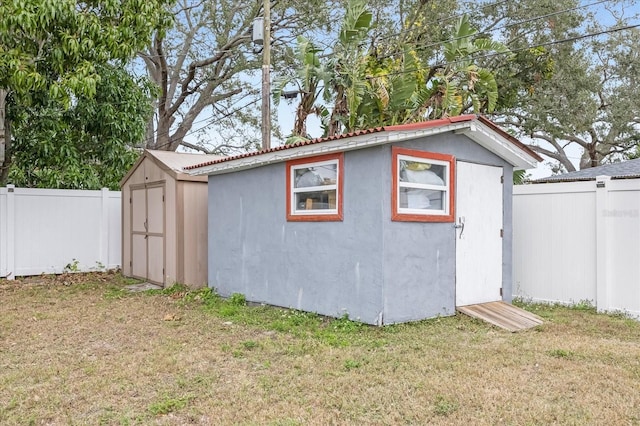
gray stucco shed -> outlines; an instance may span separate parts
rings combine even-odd
[[[208,175],[208,233],[209,285],[225,296],[241,292],[250,301],[303,310],[336,317],[347,315],[352,319],[377,325],[405,322],[455,313],[456,306],[486,301],[511,300],[511,222],[512,170],[533,167],[540,157],[485,118],[472,115],[413,124],[376,128],[208,162],[185,168],[193,175]],[[307,173],[321,174],[323,168],[333,172],[300,189],[297,180]],[[427,168],[432,180],[405,178]],[[411,204],[417,193],[431,196],[420,204]]]

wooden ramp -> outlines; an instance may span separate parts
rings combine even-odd
[[[516,332],[534,327],[543,323],[543,319],[536,315],[507,303],[500,301],[457,307],[457,310],[462,313],[482,320],[512,332]]]

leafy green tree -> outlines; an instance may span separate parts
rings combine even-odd
[[[397,42],[420,38],[414,34],[409,37],[405,31],[397,37],[387,36],[384,42],[376,43],[368,38],[375,25],[364,1],[352,0],[347,5],[341,29],[330,53],[319,60],[318,49],[305,40],[297,55],[300,59],[297,83],[303,93],[298,121],[305,120],[311,111],[328,120],[324,133],[329,136],[362,128],[404,123],[457,115],[467,112],[491,112],[497,106],[498,88],[493,72],[479,65],[478,58],[489,53],[504,54],[509,52],[505,46],[477,33],[466,16],[460,17],[454,24],[437,48],[414,42],[398,52]],[[319,102],[321,92],[324,93],[323,101],[333,103],[331,114]],[[306,128],[298,122],[293,132],[296,137],[306,137],[300,130]],[[408,28],[418,25],[416,16],[410,16]],[[427,58],[420,55],[435,55]]]
[[[498,86],[493,72],[482,66],[477,58],[490,54],[507,54],[510,50],[502,44],[484,36],[479,37],[476,29],[471,26],[467,15],[463,15],[455,24],[452,31],[442,45],[441,52],[437,52],[437,57],[441,59],[434,65],[423,67],[419,58],[413,59],[411,55],[404,54],[405,61],[409,57],[409,66],[418,69],[414,74],[417,78],[416,90],[402,107],[401,112],[404,116],[400,121],[407,122],[453,116],[471,112],[491,112],[496,108],[498,97]]]
[[[364,44],[372,24],[372,13],[368,10],[366,0],[350,0],[347,5],[342,25],[339,32],[337,41],[334,45],[332,54],[329,60],[329,64],[332,74],[329,79],[330,89],[333,93],[334,103],[328,125],[328,135],[331,136],[355,129],[358,123],[357,112],[364,98],[367,87],[366,71],[367,59],[367,49]]]
[[[3,0],[0,5],[0,101],[0,185],[5,183],[13,155],[11,134],[7,135],[10,125],[10,111],[18,114],[22,107],[28,107],[43,99],[55,100],[69,107],[77,96],[94,96],[99,79],[96,66],[114,59],[128,59],[139,49],[148,43],[151,32],[166,23],[167,16],[164,9],[165,0],[96,0],[81,2],[70,0]]]
[[[307,96],[304,101],[325,118],[331,112],[333,127],[329,134],[359,128],[402,123],[470,112],[493,113],[494,120],[510,129],[536,151],[550,159],[558,170],[575,170],[573,156],[580,156],[579,167],[589,167],[631,155],[639,140],[640,126],[638,103],[640,88],[637,79],[640,62],[637,47],[640,41],[637,26],[631,29],[638,16],[637,9],[624,7],[634,3],[622,0],[607,1],[607,6],[581,3],[577,0],[527,0],[520,2],[477,2],[468,8],[469,18],[461,17],[455,2],[407,1],[399,0],[373,12],[376,19],[366,30],[367,37],[350,47],[349,56],[335,52],[339,43],[333,43],[331,51],[315,53],[321,60],[316,69],[331,69],[323,58],[330,57],[339,65],[341,56],[348,58],[349,68],[335,68],[331,78],[318,85],[317,93],[330,88],[329,100]],[[383,10],[395,10],[399,19],[385,18]],[[351,90],[353,102],[349,105],[344,94]],[[452,16],[458,20],[452,28]]]
[[[116,191],[119,187],[119,181],[137,158],[139,151],[132,149],[132,144],[143,142],[147,121],[152,112],[150,100],[156,89],[147,79],[134,79],[121,67],[109,65],[97,65],[96,70],[98,77],[95,96],[77,96],[70,107],[66,108],[55,100],[47,97],[17,111],[13,123],[14,134],[13,147],[14,156],[8,179],[16,185],[26,187],[85,189],[99,189],[105,186]]]
[[[304,36],[298,36],[293,53],[298,65],[291,76],[283,76],[276,81],[273,97],[275,105],[279,105],[280,99],[287,96],[286,87],[293,84],[294,89],[290,92],[296,97],[299,93],[301,98],[296,110],[296,115],[291,136],[287,139],[287,143],[294,143],[302,139],[310,138],[307,131],[307,118],[314,113],[324,121],[328,120],[329,110],[320,100],[325,96],[329,96],[328,84],[331,74],[319,57],[320,49]]]
[[[497,29],[517,56],[507,64],[498,61],[495,65],[500,95],[498,113],[493,120],[511,129],[534,150],[548,158],[554,170],[560,172],[595,166],[621,158],[634,149],[640,137],[638,98],[640,90],[637,79],[640,60],[637,49],[640,40],[638,28],[617,29],[629,27],[639,15],[630,8],[625,11],[626,1],[611,1],[596,14],[596,9],[587,7],[576,0],[559,0],[553,3],[542,0],[527,0],[516,5],[511,2],[505,2],[483,11],[485,27]]]
[[[367,2],[363,0],[349,0],[345,8],[344,15],[336,40],[332,44],[331,53],[321,55],[321,50],[305,37],[298,37],[296,48],[292,50],[297,63],[292,75],[281,77],[278,81],[274,95],[276,105],[287,84],[299,89],[301,97],[292,134],[287,142],[294,142],[302,138],[307,138],[306,121],[309,115],[314,114],[320,118],[326,135],[335,135],[356,126],[357,115],[351,111],[357,111],[365,96],[367,85],[365,70],[367,63],[367,52],[364,43],[371,27],[372,15],[367,6]],[[328,108],[324,103],[333,103],[332,110]]]

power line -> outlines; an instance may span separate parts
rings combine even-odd
[[[544,15],[540,15],[517,22],[507,24],[490,29],[489,32],[494,32],[511,27],[518,26],[528,23],[566,13],[586,8],[607,2],[608,0],[600,0],[589,4],[578,6],[557,11],[552,12]],[[443,44],[467,38],[470,36],[460,36],[423,45],[416,45],[417,47],[424,48],[439,46]],[[379,57],[383,59],[390,57],[398,53],[399,52],[394,52]]]
[[[604,3],[610,0],[600,0],[587,4],[573,7],[526,19],[518,22],[506,24],[489,30],[490,32],[494,32],[503,29],[521,25],[538,20],[560,15],[561,14],[587,8]],[[447,43],[467,38],[468,36],[459,36],[424,45],[417,45],[418,47],[427,48],[441,45]],[[453,15],[438,21],[433,21],[432,23],[437,24],[466,15],[464,13],[456,15]],[[481,8],[484,9],[493,6],[498,6],[509,1],[498,1],[500,2],[491,3],[484,6]],[[382,59],[391,57],[399,53],[398,51],[382,55],[377,58]],[[406,30],[384,38],[382,40],[393,37],[397,37],[410,30]],[[510,51],[515,52],[537,47],[538,45],[530,46],[520,49]],[[473,58],[480,58],[489,57],[492,55],[486,55],[482,56],[476,56]],[[462,60],[458,61],[450,62],[450,64],[462,62]],[[552,41],[548,44],[554,44]],[[546,44],[541,44],[539,46],[543,46]]]
[[[212,56],[223,53],[256,53],[249,49],[245,50],[241,49],[241,47],[246,47],[242,44],[238,46],[238,49],[228,49],[216,50],[212,52],[213,54]],[[137,54],[141,59],[148,58],[156,58],[167,57],[167,55],[152,54],[144,52],[140,52]],[[227,59],[229,58],[224,58]]]
[[[189,131],[185,134],[185,137],[191,135],[212,125],[218,124],[232,115],[241,110],[257,103],[261,101],[261,98],[256,98],[254,100],[226,113],[221,117],[218,118],[197,129],[193,129]],[[156,138],[160,136],[166,136],[170,135],[171,131],[168,131],[160,133],[156,130],[154,133]],[[170,145],[173,142],[169,141],[168,142],[158,145],[154,148],[160,149]],[[201,120],[195,121],[191,124],[201,123],[209,120],[212,118],[206,118]],[[234,104],[236,104],[240,101],[238,101]]]
[[[584,39],[611,33],[628,30],[640,27],[640,24],[634,24],[621,27],[611,28],[598,32],[585,34],[568,38],[530,45],[528,46],[502,53],[498,52],[489,53],[484,55],[474,56],[474,59],[492,58],[501,55],[507,55],[528,50],[534,48],[543,47],[581,40]],[[417,68],[387,73],[386,76],[406,74],[426,70],[426,67],[415,67]],[[449,65],[466,62],[469,59],[461,59],[448,62],[445,65]],[[375,77],[366,77],[370,79]]]
[[[578,36],[528,46],[504,53],[491,53],[475,57],[475,59],[489,58],[501,55],[514,53],[527,50],[533,48],[560,44],[579,40],[616,32],[632,29],[640,27],[640,24],[635,24],[622,27],[611,28],[598,32],[585,34]],[[234,110],[230,111],[218,119],[209,123],[201,128],[189,131],[185,136],[190,135],[207,127],[217,124],[221,122],[242,109],[261,101],[261,97],[256,99]],[[427,68],[417,68],[413,69],[387,73],[387,75],[398,75],[425,70]],[[466,60],[460,60],[447,63],[447,65],[464,62]],[[161,148],[169,145],[172,142],[168,142],[158,146],[157,148]],[[160,135],[164,136],[171,132],[165,132],[156,136]],[[193,123],[197,123],[206,121],[209,119],[205,119]]]
[[[427,21],[424,25],[426,27],[433,25],[440,25],[444,22],[446,22],[460,18],[467,14],[467,12],[463,12],[455,15],[451,15],[447,17],[440,19],[431,21]],[[503,4],[508,3],[513,0],[504,0],[491,3],[489,3],[482,6],[479,10],[483,10],[491,7],[498,6]],[[380,38],[380,40],[384,40],[396,37],[402,35],[411,31],[410,29],[406,29],[406,30],[398,32],[399,33],[386,36]],[[476,2],[467,2],[466,4],[470,5],[477,4]]]
[[[557,11],[518,22],[504,25],[490,30],[491,32],[496,31],[500,29],[508,28],[537,20],[546,18],[556,16],[563,13],[575,11],[588,8],[594,6],[611,1],[609,0],[601,0],[589,4],[578,6]]]
[[[424,26],[436,25],[440,25],[444,22],[446,22],[462,17],[468,13],[465,12],[454,15],[451,15],[447,17],[440,19],[431,21],[427,21]],[[410,29],[406,29],[393,34],[381,37],[378,40],[382,41],[385,40],[398,37],[402,35],[411,31]],[[481,7],[480,10],[483,10],[490,7],[497,6],[508,3],[513,0],[502,0],[495,2],[486,4]],[[472,1],[464,3],[470,5],[477,4],[476,2]],[[436,43],[438,44],[446,42],[455,40],[456,39],[451,39]],[[285,55],[292,59],[296,58],[285,53]],[[326,48],[332,47],[331,45],[324,43]],[[318,43],[314,41],[314,46],[318,46]],[[383,57],[393,56],[391,55],[385,55]]]
[[[564,43],[614,32],[635,28],[640,25],[629,25],[629,26],[617,28],[612,28],[595,33],[586,34],[561,40],[552,41],[529,46],[507,52],[512,53],[523,51],[535,47],[541,47]],[[519,22],[507,24],[489,30],[492,32],[502,29],[524,24],[538,20],[555,16],[565,13],[598,5],[603,3],[607,0],[601,0],[587,4],[565,9],[523,20]],[[260,99],[256,99],[243,107],[236,110],[231,111],[223,117],[204,126],[198,129],[189,131],[185,136],[190,135],[207,127],[218,123],[244,108],[256,103]],[[418,71],[428,68],[417,68],[413,70],[407,70],[392,72],[386,75],[396,75]],[[440,23],[464,16],[464,13],[447,17],[431,23]],[[494,52],[484,55],[474,57],[474,59],[479,59],[493,57],[503,54]],[[484,5],[481,9],[497,6],[509,2],[507,1],[500,1]],[[424,46],[422,47],[428,47],[433,46],[463,38],[462,36]],[[463,62],[465,60],[457,60],[447,64],[453,64]],[[193,123],[200,123],[208,120],[208,118]],[[402,31],[397,34],[389,37],[394,37],[402,34]],[[168,145],[168,143],[158,146],[161,147]],[[166,132],[161,135],[169,134],[171,132]],[[223,52],[236,52],[231,50]],[[155,135],[160,137],[160,134]]]

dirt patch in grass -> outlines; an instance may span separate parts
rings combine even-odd
[[[93,274],[0,283],[0,424],[268,424],[272,425],[335,424],[640,424],[640,323],[620,316],[597,315],[593,310],[574,310],[562,307],[526,306],[545,319],[545,325],[523,333],[511,334],[462,315],[382,328],[364,326],[346,319],[330,320],[311,314],[270,307],[248,307],[239,296],[225,302],[205,289],[191,292],[183,288],[130,294],[122,289],[130,283],[117,274]]]

